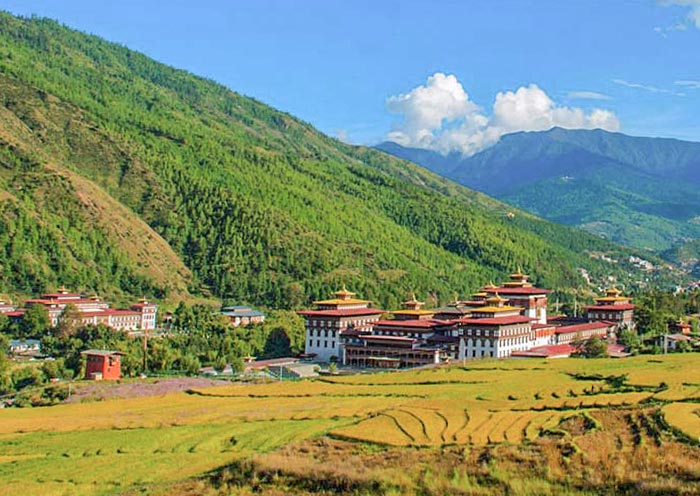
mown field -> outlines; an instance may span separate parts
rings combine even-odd
[[[397,460],[457,450],[469,464],[469,453],[485,450],[543,451],[551,442],[566,453],[606,460],[596,450],[609,441],[611,446],[659,450],[672,449],[687,455],[666,455],[666,468],[648,465],[649,478],[669,467],[674,469],[663,477],[680,488],[700,486],[700,355],[678,354],[660,358],[644,356],[627,359],[528,361],[479,361],[420,371],[327,377],[315,380],[261,384],[236,384],[157,396],[109,400],[31,409],[0,410],[0,495],[21,494],[25,495],[154,494],[201,493],[205,486],[198,485],[195,492],[187,493],[188,486],[206,474],[206,490],[215,491],[222,474],[256,472],[273,466],[277,477],[290,476],[285,468],[328,445],[325,456],[315,456],[307,468],[327,460],[331,451],[364,461],[379,453],[399,453]],[[462,492],[460,484],[482,484],[467,472],[461,476],[455,470],[440,477],[463,480],[441,490]],[[388,482],[385,474],[377,479],[402,491],[414,491],[401,480]],[[373,492],[378,488],[370,485],[346,490]],[[675,458],[692,464],[682,469],[672,464]],[[531,494],[524,486],[512,494]],[[374,480],[358,465],[357,473]],[[245,481],[237,480],[235,487],[247,487]],[[301,493],[317,491],[305,485]]]

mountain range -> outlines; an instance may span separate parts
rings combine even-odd
[[[522,132],[506,135],[494,146],[474,155],[465,157],[458,153],[443,155],[427,150],[408,148],[389,142],[378,145],[379,149],[424,166],[448,178],[496,197],[549,220],[577,227],[624,245],[661,254],[674,261],[697,261],[698,251],[692,241],[700,237],[700,143],[672,139],[635,137],[599,130],[570,130],[555,128],[542,132]]]
[[[120,300],[144,294],[169,303],[188,298],[213,298],[284,308],[298,308],[344,284],[384,307],[395,308],[411,290],[435,303],[452,298],[455,291],[465,295],[490,279],[498,280],[521,264],[539,284],[552,287],[602,287],[614,276],[632,287],[650,280],[671,281],[678,274],[663,267],[651,274],[638,268],[634,252],[584,232],[543,220],[452,182],[411,163],[370,148],[350,146],[322,134],[308,124],[215,83],[159,63],[122,46],[68,28],[50,19],[20,18],[0,12],[0,292],[19,298],[63,285]]]

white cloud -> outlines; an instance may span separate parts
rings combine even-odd
[[[601,93],[590,91],[570,91],[566,94],[566,98],[571,99],[597,100],[610,100],[613,99],[609,96]]]
[[[629,88],[640,89],[651,92],[658,93],[671,93],[670,90],[660,88],[650,85],[639,83],[630,82],[622,79],[613,79],[612,81],[615,83]]]
[[[402,126],[390,133],[389,138],[401,144],[416,146],[430,147],[436,137],[432,132],[442,128],[444,124],[448,124],[459,120],[467,120],[472,116],[478,115],[478,107],[472,102],[455,76],[436,73],[428,78],[426,85],[417,87],[407,93],[389,97],[386,102],[387,109],[391,112],[404,115],[404,121]]]
[[[631,82],[621,79],[613,79],[612,82],[625,87],[642,90],[654,93],[667,94],[684,97],[687,94],[680,92],[678,92],[663,88],[661,88],[651,85],[639,83]],[[694,83],[691,81],[682,81],[681,83]],[[676,82],[673,84],[680,84]]]
[[[664,34],[670,31],[684,31],[691,27],[700,29],[700,0],[662,0],[658,2],[664,6],[672,6],[683,7],[688,9],[684,18],[672,26],[666,27],[656,27],[654,30],[659,33]]]
[[[572,129],[589,129],[600,128],[614,131],[620,129],[619,121],[613,112],[596,108],[587,114],[583,109],[557,105],[541,88],[534,84],[521,87],[514,91],[500,92],[496,95],[491,114],[487,115],[473,102],[455,76],[437,73],[429,77],[426,84],[417,87],[407,93],[389,97],[386,102],[388,111],[402,115],[402,121],[387,135],[388,139],[407,146],[431,149],[444,153],[458,151],[466,155],[471,155],[495,143],[505,134],[520,131],[541,131],[557,126]]]
[[[674,81],[675,86],[676,85],[683,86],[690,89],[700,89],[700,81],[696,80],[680,80],[678,81]]]

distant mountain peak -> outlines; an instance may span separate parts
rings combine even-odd
[[[685,220],[698,217],[700,211],[700,143],[664,138],[637,137],[601,129],[584,130],[554,127],[545,131],[522,131],[502,136],[498,143],[470,157],[444,156],[425,150],[384,147],[385,151],[420,164],[465,185],[495,196],[553,220],[581,227],[624,244],[644,249],[669,249],[674,243],[700,236],[700,227]],[[576,181],[562,181],[566,177],[577,177]],[[607,212],[599,207],[604,204],[608,205]]]

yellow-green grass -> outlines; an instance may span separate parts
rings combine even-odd
[[[697,439],[700,419],[694,412],[700,404],[687,402],[698,398],[700,386],[692,381],[700,375],[698,354],[680,354],[664,357],[637,357],[621,360],[592,360],[574,359],[522,361],[475,361],[443,368],[334,377],[296,382],[202,388],[191,394],[182,393],[29,409],[7,409],[0,411],[0,494],[110,494],[145,484],[176,480],[198,475],[244,457],[325,433],[348,439],[398,446],[436,446],[456,444],[518,443],[536,438],[545,430],[557,427],[562,418],[589,409],[632,406],[649,402],[685,401],[664,406],[663,411],[668,423]],[[625,375],[636,389],[615,389],[604,377]]]
[[[278,421],[272,431],[268,422],[247,422],[193,425],[162,428],[113,429],[70,432],[39,432],[16,435],[4,435],[0,440],[0,449],[4,454],[0,464],[0,495],[24,493],[35,494],[105,494],[136,485],[178,480],[199,474],[231,462],[240,457],[269,450],[324,431],[338,425],[338,421],[322,419],[301,421]]]
[[[671,403],[662,408],[665,419],[668,424],[682,432],[689,437],[700,444],[700,403]]]

